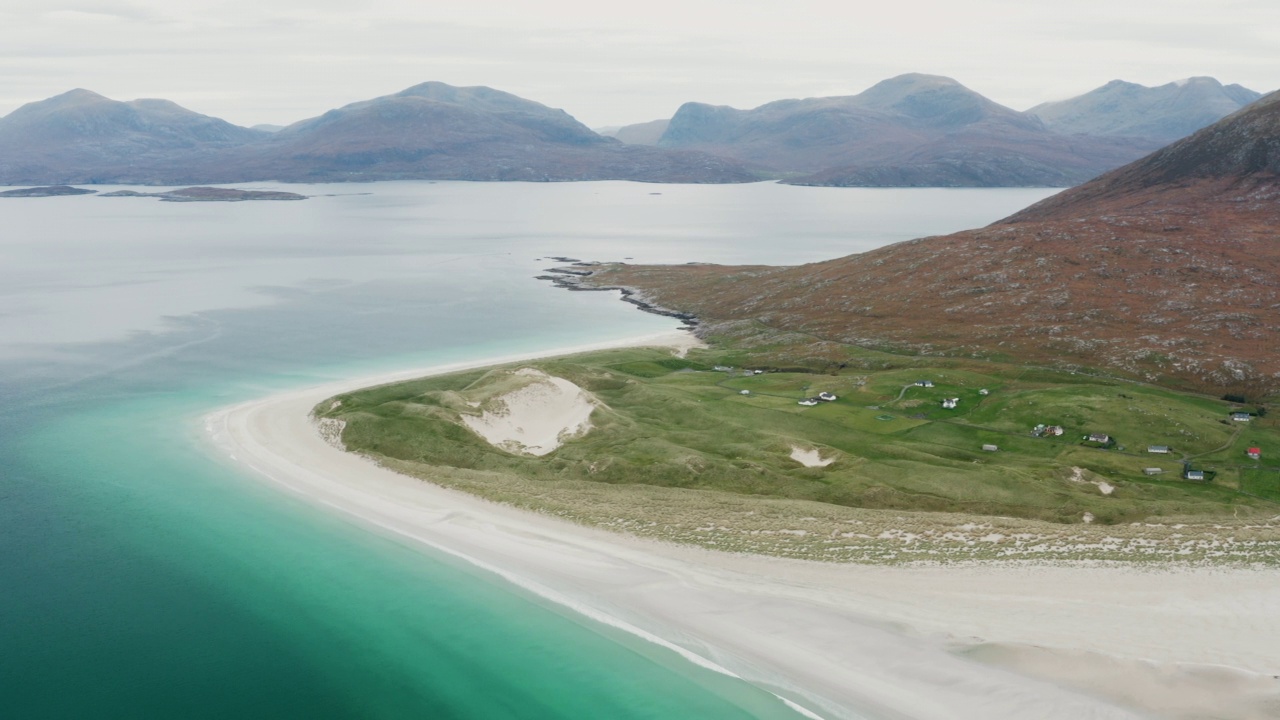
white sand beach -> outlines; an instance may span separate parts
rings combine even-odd
[[[402,372],[289,392],[221,410],[206,419],[217,447],[259,477],[373,530],[466,558],[552,600],[672,646],[759,684],[825,718],[1009,719],[1155,718],[1280,718],[1280,573],[1267,569],[1190,568],[1165,570],[1120,566],[987,565],[901,568],[840,565],[727,554],[636,539],[506,507],[400,475],[328,443],[308,416],[312,406],[340,391],[465,368],[461,365]],[[628,344],[690,343],[690,335],[682,334],[636,339]],[[500,358],[466,365],[472,367],[519,360]]]

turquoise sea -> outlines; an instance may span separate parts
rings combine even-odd
[[[205,439],[201,416],[224,404],[336,378],[619,339],[674,328],[672,320],[638,312],[604,293],[568,293],[533,279],[553,255],[641,262],[802,263],[863,251],[891,242],[986,224],[1053,192],[1046,190],[852,190],[779,186],[663,186],[626,183],[498,184],[404,182],[361,185],[278,186],[316,196],[297,203],[190,204],[88,196],[0,201],[0,718],[791,718],[799,715],[766,691],[693,664],[670,651],[577,615],[450,557],[368,532],[260,483],[220,457]]]

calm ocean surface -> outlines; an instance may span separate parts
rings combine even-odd
[[[206,446],[200,418],[213,408],[276,391],[360,374],[598,342],[672,329],[674,324],[597,293],[568,293],[534,280],[550,255],[642,262],[801,263],[831,258],[901,240],[987,224],[1053,192],[1046,190],[875,190],[748,186],[670,186],[623,183],[489,184],[403,183],[278,187],[320,196],[298,203],[178,204],[147,199],[80,197],[0,200],[0,718],[797,718],[769,693],[531,596],[463,563],[367,532],[245,477]]]

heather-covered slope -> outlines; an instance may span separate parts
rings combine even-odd
[[[1257,396],[1280,389],[1280,357],[1275,352],[1276,330],[1280,325],[1280,95],[1273,95],[1169,148],[1079,188],[1065,192],[987,228],[907,242],[827,262],[791,268],[671,267],[610,266],[589,279],[590,284],[631,286],[662,306],[696,314],[708,322],[747,321],[781,331],[802,331],[835,341],[924,352],[987,355],[1038,363],[1099,367],[1157,381]]]

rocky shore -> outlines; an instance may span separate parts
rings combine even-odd
[[[617,291],[621,293],[621,301],[635,305],[638,309],[649,313],[677,319],[683,323],[681,329],[694,331],[701,322],[695,315],[666,308],[656,304],[636,288],[618,285],[595,285],[585,282],[604,264],[597,262],[581,261],[573,258],[561,257],[550,257],[546,259],[569,264],[544,269],[547,274],[536,276],[535,279],[548,281],[558,287],[572,291]]]

